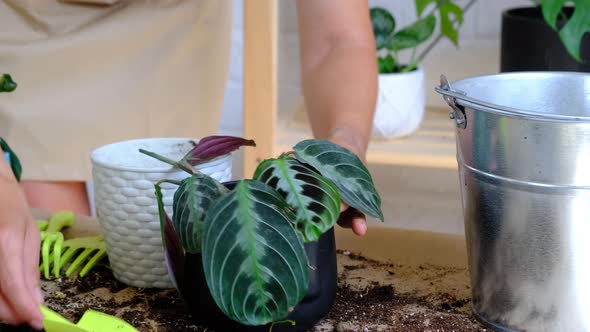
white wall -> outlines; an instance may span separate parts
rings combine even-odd
[[[242,101],[243,91],[242,87],[243,55],[243,0],[232,0],[233,4],[232,44],[231,53],[231,60],[228,81],[226,85],[226,92],[220,125],[220,132],[225,134],[236,135],[241,135],[243,118],[242,115]]]
[[[438,83],[440,74],[445,74],[451,81],[470,76],[497,72],[499,68],[499,40],[502,11],[508,8],[531,4],[532,0],[479,0],[465,15],[465,22],[460,31],[460,48],[456,49],[449,41],[442,40],[428,56],[423,64],[426,72],[427,105],[444,105],[441,98],[432,90]],[[279,38],[278,45],[279,67],[278,72],[279,112],[290,112],[302,107],[299,71],[299,56],[297,32],[297,24],[294,0],[281,0],[279,4]],[[243,0],[233,0],[234,6],[233,40],[230,73],[222,118],[221,132],[240,134],[242,126],[242,77],[243,59],[242,55],[243,9]],[[384,6],[394,13],[398,26],[403,26],[412,22],[416,18],[414,0],[369,0],[370,6]],[[460,0],[459,4],[464,5],[468,0]]]

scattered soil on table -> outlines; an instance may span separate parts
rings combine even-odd
[[[339,288],[335,305],[326,318],[315,327],[314,332],[325,332],[329,331],[350,332],[381,331],[385,332],[408,331],[494,331],[479,324],[470,313],[470,291],[468,275],[466,269],[461,269],[428,265],[410,266],[379,262],[345,251],[340,251],[338,255],[339,267]]]
[[[467,271],[459,269],[426,265],[416,266],[399,265],[374,261],[346,251],[340,251],[338,255],[339,275],[339,287],[336,302],[330,313],[311,332],[356,332],[381,331],[385,332],[406,331],[494,331],[481,325],[470,314],[470,292]],[[130,287],[115,280],[107,264],[98,265],[86,278],[64,278],[41,282],[47,306],[76,323],[87,309],[97,310],[122,318],[142,332],[162,332],[183,331],[214,332],[206,327],[193,324],[176,291],[172,289],[142,289]],[[14,332],[33,331],[27,328],[17,328],[0,325],[0,332]]]

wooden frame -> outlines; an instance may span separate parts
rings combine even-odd
[[[243,109],[244,137],[256,140],[257,148],[244,148],[244,178],[250,178],[259,162],[273,155],[275,142],[277,113],[277,8],[278,4],[276,0],[245,0],[244,5],[244,54],[243,77]]]

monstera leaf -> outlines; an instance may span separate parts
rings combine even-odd
[[[580,47],[583,36],[587,33],[590,33],[590,0],[542,0],[542,11],[545,20],[554,30],[559,31],[559,35],[562,42],[570,55],[578,61],[582,61],[580,53]],[[557,23],[558,17],[562,11],[562,7],[570,1],[575,4],[574,12],[562,29],[558,30]]]
[[[431,3],[435,3],[440,17],[440,28],[441,34],[451,40],[457,47],[458,43],[458,29],[454,27],[452,17],[457,21],[459,26],[463,23],[463,11],[461,7],[449,0],[416,0],[415,2],[418,16],[421,17],[425,10]]]
[[[230,318],[246,325],[262,325],[285,318],[294,307],[304,298],[308,285],[308,263],[301,236],[293,227],[293,216],[283,198],[268,185],[254,180],[244,180],[239,182],[234,190],[224,195],[213,204],[207,213],[202,248],[203,267],[209,290],[218,307]]]
[[[173,220],[174,228],[185,250],[189,253],[200,253],[205,217],[207,211],[212,203],[220,196],[228,191],[225,187],[209,176],[202,174],[196,174],[183,180],[174,195],[173,204]]]
[[[383,221],[383,215],[381,209],[381,199],[375,187],[369,172],[357,156],[350,151],[334,143],[325,140],[309,139],[300,142],[293,148],[297,158],[309,164],[316,169],[324,176],[332,181],[339,190],[342,200],[352,207],[372,217],[377,218]]]
[[[273,188],[283,197],[296,213],[296,227],[302,234],[306,242],[317,241],[322,234],[334,226],[339,216],[340,210],[340,197],[336,187],[332,182],[321,175],[305,166],[295,159],[290,157],[284,157],[277,159],[268,159],[261,163],[255,171],[254,178],[267,184]]]

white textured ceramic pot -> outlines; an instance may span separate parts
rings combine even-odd
[[[189,176],[186,172],[172,168],[168,165],[138,152],[140,148],[151,151],[175,160],[180,160],[192,147],[188,138],[155,138],[120,142],[107,145],[94,150],[91,157],[93,168],[94,192],[96,206],[102,232],[104,236],[110,263],[116,279],[131,286],[151,288],[167,288],[172,287],[165,264],[157,202],[155,196],[154,184],[161,179],[181,180]],[[231,155],[226,155],[195,167],[200,171],[222,182],[229,181],[231,177]],[[163,182],[162,187],[164,205],[167,212],[172,215],[173,196],[177,186]]]
[[[425,107],[424,73],[421,67],[413,71],[405,73],[383,74],[379,74],[379,82],[378,97],[373,126],[373,136],[381,138],[396,138],[410,135],[418,129],[423,119]]]

